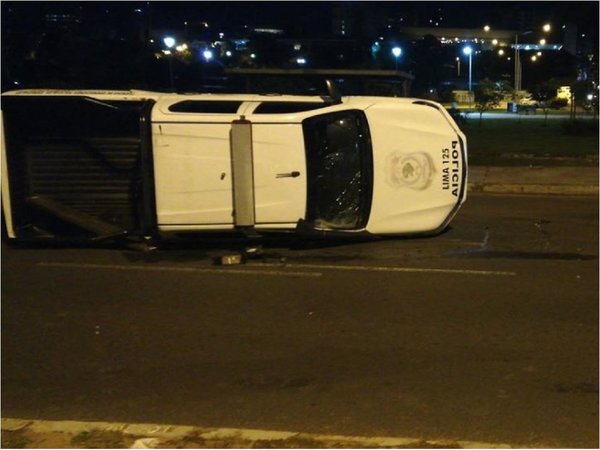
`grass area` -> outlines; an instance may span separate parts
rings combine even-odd
[[[480,122],[478,116],[473,115],[464,123],[460,125],[467,138],[470,163],[476,165],[526,165],[540,163],[550,165],[557,163],[575,165],[597,165],[598,159],[599,143],[597,121],[594,129],[592,119],[586,119],[584,129],[571,129],[568,134],[565,128],[568,120],[553,119],[545,123],[543,119],[536,120],[518,119],[485,119]]]
[[[1,434],[1,447],[3,448],[22,449],[27,448],[31,441],[22,431],[7,431],[3,430]]]
[[[123,433],[116,431],[93,430],[91,431],[85,431],[78,434],[71,439],[71,445],[75,448],[97,449],[108,448],[128,448],[124,441],[125,439]]]

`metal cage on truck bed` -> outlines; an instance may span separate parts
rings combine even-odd
[[[150,235],[156,228],[150,115],[154,100],[99,100],[84,96],[5,96],[2,100],[2,113],[6,161],[4,161],[9,195],[3,192],[3,201],[10,204],[12,237],[21,239],[66,238],[100,239],[131,235]]]

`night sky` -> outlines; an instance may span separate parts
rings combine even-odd
[[[315,31],[322,30],[332,13],[332,8],[336,5],[352,5],[356,7],[366,6],[394,13],[398,11],[416,12],[423,19],[441,7],[445,19],[444,26],[453,27],[480,28],[483,23],[493,22],[498,16],[497,11],[516,8],[526,12],[533,12],[542,16],[548,21],[570,21],[576,23],[581,27],[598,27],[598,2],[430,2],[298,2],[278,1],[248,2],[151,2],[155,23],[159,26],[176,25],[182,21],[201,16],[213,21],[221,21],[225,18],[233,24],[275,25],[286,28],[293,27],[299,23],[306,27]],[[504,26],[510,27],[508,23]]]
[[[4,1],[0,4],[2,11],[2,89],[30,86],[85,86],[163,88],[170,70],[162,56],[162,38],[168,35],[196,46],[188,59],[174,58],[175,77],[182,87],[185,80],[208,80],[210,70],[222,67],[269,67],[288,68],[296,62],[292,39],[311,43],[308,67],[389,69],[395,66],[388,49],[376,54],[372,49],[374,39],[383,46],[398,45],[405,47],[399,69],[416,74],[414,88],[427,92],[442,81],[453,78],[455,55],[429,40],[412,38],[406,27],[472,28],[481,31],[486,24],[495,30],[509,30],[539,40],[542,24],[552,23],[552,31],[544,36],[551,43],[571,42],[571,54],[551,52],[527,72],[529,84],[551,77],[576,79],[583,69],[590,78],[597,79],[598,37],[598,1],[553,2],[549,1],[525,2],[448,2],[350,1],[328,2],[256,1],[118,2],[18,2]],[[511,67],[488,52],[479,57],[482,63],[476,65],[475,76],[508,79],[514,71]],[[215,51],[222,46],[221,53],[210,62],[203,60],[203,46],[209,45]],[[279,29],[281,33],[265,33],[263,29]],[[202,89],[198,86],[194,85],[185,89]]]
[[[11,19],[8,9],[18,10],[24,13],[28,11],[34,16],[41,12],[63,11],[77,8],[81,5],[95,6],[101,15],[106,10],[145,8],[150,4],[153,26],[162,28],[179,27],[184,21],[203,20],[231,29],[245,25],[282,27],[286,31],[312,35],[326,35],[329,29],[334,6],[347,6],[360,9],[364,8],[366,14],[375,12],[393,15],[403,11],[419,22],[410,25],[426,26],[428,17],[432,17],[440,8],[443,18],[442,27],[480,28],[485,22],[497,28],[516,29],[517,15],[534,16],[542,20],[553,22],[574,22],[581,29],[590,33],[598,29],[598,2],[553,2],[549,1],[527,2],[389,2],[296,2],[286,1],[198,2],[192,1],[178,2],[17,2],[3,1],[3,25]],[[515,10],[513,22],[511,11]]]

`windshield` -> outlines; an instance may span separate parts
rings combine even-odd
[[[366,116],[360,111],[344,111],[309,118],[302,122],[306,148],[308,188],[307,203],[307,220],[314,223],[316,228],[347,229],[358,229],[366,226],[370,210],[372,187],[372,156],[371,141]]]

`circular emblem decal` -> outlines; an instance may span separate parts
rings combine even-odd
[[[386,163],[386,180],[387,184],[394,188],[406,187],[417,190],[424,190],[430,185],[434,171],[431,159],[425,152],[418,152],[407,154],[403,154],[399,152],[395,152],[388,155]]]

